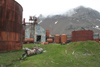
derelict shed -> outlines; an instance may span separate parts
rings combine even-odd
[[[93,31],[89,30],[81,30],[77,31],[73,31],[72,34],[72,42],[81,41],[93,40]]]
[[[21,40],[22,26],[22,15],[23,9],[21,5],[14,0],[0,0],[0,51],[4,51],[17,50],[21,49],[22,45],[21,44],[22,41]]]
[[[34,24],[28,24],[30,25],[26,25],[25,34],[25,39],[27,39],[34,38],[34,42],[45,42],[46,40],[46,32],[39,24],[35,24],[35,32],[34,29]]]
[[[46,40],[46,31],[43,29],[45,28],[43,28],[38,24],[36,24],[36,29],[35,27],[36,34],[35,32],[35,37],[34,41],[37,42],[45,42]]]

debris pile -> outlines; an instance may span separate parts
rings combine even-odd
[[[26,51],[22,54],[20,59],[23,60],[23,58],[26,58],[24,57],[29,56],[42,53],[43,52],[43,48],[34,47],[31,49],[27,48],[23,48],[24,51]]]

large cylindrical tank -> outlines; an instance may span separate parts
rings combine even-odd
[[[47,40],[48,43],[53,43],[53,39],[49,38]]]
[[[56,43],[60,43],[60,35],[58,33],[56,36],[55,34],[54,41]]]
[[[49,37],[49,32],[50,34],[49,30],[46,30],[46,37]]]
[[[5,51],[18,50],[22,48],[21,42],[22,43],[21,37],[22,31],[22,13],[23,9],[19,3],[18,3],[14,0],[0,0],[0,51]]]
[[[62,34],[61,37],[61,43],[63,44],[67,43],[67,35],[66,34]]]
[[[72,42],[81,41],[93,40],[93,31],[89,30],[82,30],[78,31],[73,31],[72,34]]]

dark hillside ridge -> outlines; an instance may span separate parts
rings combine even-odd
[[[96,33],[100,33],[99,27],[100,25],[100,13],[97,11],[93,9],[84,7],[83,6],[79,6],[81,7],[78,7],[74,9],[69,12],[64,14],[65,15],[56,15],[45,18],[44,19],[42,18],[43,19],[41,24],[40,22],[40,25],[46,30],[50,30],[50,31],[52,35],[59,34],[63,34],[63,33],[67,34],[71,34],[72,31],[76,30],[80,30],[84,29],[85,30],[93,30],[95,34]],[[97,26],[98,26],[98,28],[94,28]],[[40,19],[39,21],[41,21]]]

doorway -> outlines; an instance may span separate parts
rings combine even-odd
[[[41,42],[41,35],[37,35],[37,42]]]

